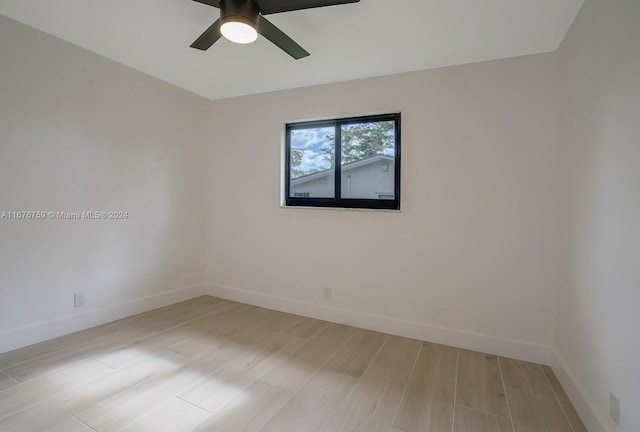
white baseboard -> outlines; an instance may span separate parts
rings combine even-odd
[[[614,432],[614,430],[608,426],[606,421],[598,416],[593,407],[596,405],[585,394],[575,377],[571,372],[563,358],[556,351],[552,349],[551,354],[552,358],[551,365],[553,371],[589,432]]]
[[[129,301],[119,304],[97,309],[91,309],[72,315],[63,317],[48,321],[6,331],[0,333],[0,353],[6,352],[26,346],[109,322],[168,305],[200,296],[205,294],[205,286],[197,285]]]
[[[397,318],[332,307],[322,304],[314,303],[267,295],[251,291],[236,289],[209,283],[205,289],[205,293],[213,296],[271,309],[323,320],[359,327],[391,334],[453,346],[547,365],[550,365],[550,351],[548,347],[499,337],[435,326],[417,322],[408,321]]]

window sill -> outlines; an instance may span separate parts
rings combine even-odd
[[[279,208],[286,209],[296,209],[317,210],[340,211],[370,212],[395,213],[402,213],[402,210],[392,209],[380,209],[358,208],[336,207],[327,207],[305,206],[288,206],[281,204]]]

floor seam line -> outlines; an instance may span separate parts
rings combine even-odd
[[[456,431],[455,430],[455,415],[457,404],[457,390],[459,370],[460,349],[457,349],[456,358],[456,368],[454,382],[454,397],[453,401],[452,422],[452,432]]]
[[[387,334],[386,340],[382,343],[380,347],[372,358],[371,362],[367,366],[362,374],[354,384],[348,395],[343,399],[336,409],[331,418],[325,424],[320,431],[324,431],[333,419],[340,411],[345,404],[349,399],[362,380],[366,373],[374,362],[384,347],[389,341],[392,336]],[[339,432],[343,431],[343,427],[340,427]]]
[[[90,426],[86,423],[81,420],[76,416],[73,416],[75,417],[71,417],[74,419],[91,430],[92,431],[97,432],[94,428]]]
[[[412,366],[409,376],[408,376],[406,385],[405,385],[400,399],[397,408],[390,424],[393,428],[398,415],[408,387],[416,367],[419,358],[423,348],[423,343],[421,343],[415,359]]]
[[[200,409],[208,413],[209,414],[213,414],[213,412],[196,404],[189,401],[178,395],[174,397],[184,402]]]
[[[555,398],[562,411],[564,416],[568,423],[572,432],[575,432],[575,429],[567,414],[565,409],[559,398],[555,389],[551,383],[548,376],[547,375],[543,369],[543,373],[547,382],[551,388],[553,392]]]
[[[503,391],[504,391],[505,399],[507,406],[509,417],[512,427],[513,432],[515,432],[515,423],[514,423],[510,405],[509,400],[506,389],[506,385],[505,385],[503,373],[499,356],[496,356],[496,358],[499,370]]]

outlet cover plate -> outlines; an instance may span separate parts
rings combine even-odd
[[[332,296],[332,293],[331,288],[325,287],[323,290],[323,299],[327,300],[331,300]]]
[[[81,307],[85,305],[85,294],[82,292],[77,292],[79,293],[74,293],[74,307],[76,308]]]
[[[614,423],[619,426],[620,422],[620,413],[619,398],[615,395],[612,393],[610,393],[610,416]]]

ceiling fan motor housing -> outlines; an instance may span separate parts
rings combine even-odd
[[[232,21],[237,22],[242,22],[251,26],[256,29],[258,25],[259,14],[260,12],[258,7],[253,0],[222,0],[220,3],[220,11],[221,9],[220,20],[221,24]]]

